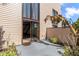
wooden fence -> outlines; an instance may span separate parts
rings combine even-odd
[[[48,39],[52,37],[53,36],[55,36],[59,38],[59,42],[63,43],[67,43],[67,41],[71,44],[73,44],[72,39],[70,37],[71,35],[73,39],[74,37],[74,35],[72,35],[72,30],[71,32],[70,28],[65,28],[59,27],[57,28],[47,28],[46,31],[46,38]]]

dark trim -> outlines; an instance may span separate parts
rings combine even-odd
[[[38,39],[40,40],[40,3],[38,3],[38,12],[39,10],[38,15],[39,27],[39,35]]]
[[[23,45],[23,3],[22,6],[22,37],[21,42]]]
[[[30,3],[30,37],[32,42],[32,29],[31,25],[32,13],[32,3]]]
[[[24,22],[29,21],[33,22],[31,21],[35,22],[39,22],[39,21],[35,19],[29,20],[27,20],[32,18],[28,18],[24,17],[23,16]]]

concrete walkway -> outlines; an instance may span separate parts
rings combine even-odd
[[[62,47],[60,47],[48,45],[42,44],[44,43],[32,42],[34,43],[30,43],[32,44],[28,46],[24,46],[22,45],[16,46],[17,51],[22,54],[20,55],[22,56],[60,56],[62,55],[58,53],[58,49],[59,50],[63,51]]]

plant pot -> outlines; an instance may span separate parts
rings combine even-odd
[[[23,45],[28,46],[31,44],[31,40],[23,40]]]

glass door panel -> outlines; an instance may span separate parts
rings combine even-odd
[[[32,37],[33,39],[36,38],[38,39],[39,37],[39,27],[38,23],[32,22]]]
[[[24,39],[29,38],[30,38],[30,34],[31,36],[30,31],[30,22],[26,21],[28,22],[24,22],[23,25],[23,37]]]

